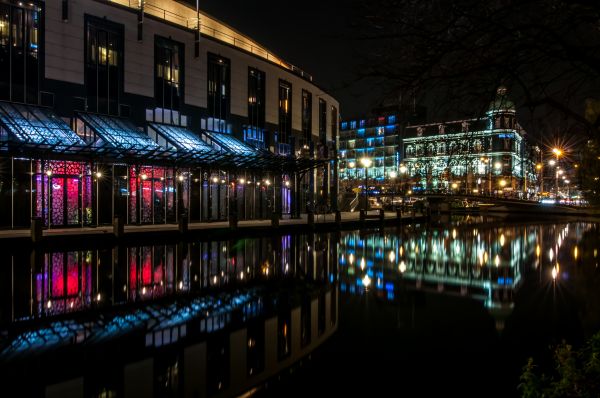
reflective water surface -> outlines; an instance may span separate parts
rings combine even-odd
[[[471,219],[379,230],[275,236],[230,240],[77,248],[55,251],[50,248],[6,248],[0,256],[0,375],[4,385],[17,385],[23,396],[78,396],[109,397],[132,396],[234,396],[250,392],[260,396],[349,395],[379,395],[391,390],[480,396],[515,396],[520,369],[529,355],[548,362],[547,346],[565,339],[576,345],[600,328],[600,302],[598,260],[598,224],[578,222],[530,223],[487,222]]]

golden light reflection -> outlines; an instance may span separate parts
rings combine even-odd
[[[354,262],[354,256],[351,252],[348,257],[348,261],[351,266]]]
[[[368,275],[365,275],[363,279],[362,278],[362,282],[365,288],[368,288],[371,282],[371,280]]]
[[[505,243],[505,238],[504,234],[501,234],[500,239],[500,245],[503,247]]]
[[[360,266],[361,270],[364,270],[366,266],[366,262],[364,257],[363,257],[360,262]]]
[[[406,265],[404,261],[401,261],[399,265],[399,270],[402,274],[403,273],[406,271]]]
[[[573,256],[576,261],[578,258],[578,247],[576,246],[574,247]]]
[[[558,275],[558,272],[557,267],[553,267],[551,272],[552,274],[553,281],[554,279],[555,281]]]
[[[541,253],[541,249],[539,243],[536,247],[536,256],[539,257]]]

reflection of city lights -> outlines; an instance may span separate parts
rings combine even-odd
[[[549,255],[549,260],[552,261],[553,261],[554,257],[554,252],[552,248],[549,250],[548,257]]]
[[[400,246],[399,251],[400,256],[403,256],[403,250],[404,252],[403,247],[404,246]]]
[[[487,264],[488,260],[488,255],[486,251],[484,251],[484,264]]]
[[[406,265],[404,261],[401,261],[399,265],[399,270],[402,274],[403,273],[406,271]]]
[[[183,283],[181,280],[179,283],[179,289],[182,290],[183,288]]]
[[[52,303],[51,300],[48,300],[47,304],[47,308],[50,309],[52,307]]]
[[[360,262],[360,266],[361,270],[364,270],[366,265],[366,262],[364,257],[363,257]]]
[[[389,255],[388,257],[390,262],[394,262],[395,260],[395,255],[394,251],[390,251]]]
[[[145,295],[146,293],[146,287],[143,287],[142,290],[142,295]]]
[[[456,239],[457,233],[456,229],[453,229],[452,232],[452,238],[455,239]]]
[[[349,264],[352,265],[354,262],[354,256],[351,252],[351,254],[349,254],[348,259]]]
[[[541,253],[541,250],[540,245],[537,245],[536,248],[536,256],[539,257]]]
[[[504,234],[501,234],[500,239],[500,245],[503,246],[504,246],[505,242],[505,238]]]
[[[558,275],[558,271],[556,267],[553,267],[552,270],[552,276],[553,280],[557,280],[556,279]]]
[[[496,267],[499,267],[500,263],[500,260],[499,255],[496,255],[494,261]]]
[[[368,275],[365,275],[363,279],[362,280],[363,286],[366,288],[368,288],[371,282],[371,280]]]

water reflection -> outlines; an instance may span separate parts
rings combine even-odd
[[[2,301],[0,347],[0,359],[7,379],[30,381],[24,385],[28,395],[60,396],[65,388],[86,396],[108,396],[133,394],[137,396],[207,396],[239,393],[271,377],[308,354],[337,330],[336,237],[324,234],[265,238],[128,247],[122,246],[101,250],[17,253],[3,260],[14,266],[3,270],[1,287],[12,294]],[[32,374],[46,375],[35,383],[30,380]],[[60,371],[51,370],[57,364],[56,355],[60,355]]]
[[[555,255],[568,238],[573,246],[594,224],[535,225],[519,225],[496,227],[488,225],[474,225],[468,222],[445,228],[425,227],[407,227],[391,233],[350,233],[342,235],[340,243],[339,261],[340,269],[340,291],[352,294],[363,294],[371,289],[379,297],[394,301],[397,295],[406,293],[407,289],[431,293],[469,297],[482,302],[496,318],[498,329],[504,329],[504,320],[510,313],[514,305],[514,294],[522,285],[523,274],[533,269],[539,269],[541,278],[543,268],[549,270],[547,276],[555,280],[568,274],[560,272],[560,265]],[[546,261],[541,254],[545,249],[549,253]],[[575,258],[578,249],[575,245]]]
[[[271,379],[306,356],[337,332],[345,342],[367,341],[384,346],[384,352],[395,349],[394,357],[410,352],[400,343],[419,344],[418,334],[432,335],[431,324],[419,319],[442,318],[437,302],[451,303],[443,308],[459,331],[447,335],[476,339],[464,331],[474,327],[481,342],[488,337],[486,326],[495,340],[504,335],[514,348],[529,335],[534,335],[523,347],[547,346],[550,333],[562,338],[573,320],[556,314],[576,313],[562,303],[571,291],[583,295],[575,301],[586,302],[586,328],[598,327],[598,307],[588,297],[597,297],[597,277],[598,249],[598,225],[589,223],[523,224],[488,224],[473,219],[441,225],[406,226],[391,230],[279,236],[225,241],[204,241],[59,251],[19,251],[0,253],[2,263],[10,265],[0,268],[0,372],[2,379],[21,383],[27,396],[64,396],[64,391],[75,391],[74,396],[233,396]],[[438,298],[429,302],[430,308],[409,308],[408,302],[418,295]],[[333,358],[327,367],[347,376],[353,365]],[[413,367],[436,339],[425,339],[409,367]],[[372,320],[378,325],[396,325],[398,331],[361,328]],[[447,344],[441,327],[437,350],[458,346],[452,341]],[[401,334],[400,329],[410,317],[415,334]],[[335,348],[340,352],[361,352],[350,344]],[[368,307],[369,300],[353,300],[353,296],[376,297],[375,305]],[[549,327],[546,318],[569,326],[565,329]],[[396,318],[393,323],[376,323],[389,314]],[[376,364],[377,358],[366,356],[363,361]],[[343,308],[345,327],[337,321]],[[506,372],[499,364],[491,374]],[[519,358],[514,365],[518,372],[523,363]],[[496,351],[489,359],[495,362],[500,355]],[[493,317],[498,334],[494,330],[489,316]]]

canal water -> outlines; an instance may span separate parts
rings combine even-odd
[[[516,396],[521,369],[531,355],[541,368],[552,367],[550,346],[565,341],[577,346],[600,328],[599,224],[572,221],[528,222],[467,217],[385,229],[251,237],[222,241],[196,239],[178,242],[144,241],[118,245],[4,247],[0,256],[0,379],[5,392],[19,391],[18,396],[153,397],[288,396],[365,396],[441,394],[445,396]]]

